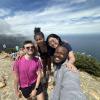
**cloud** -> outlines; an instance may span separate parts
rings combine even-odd
[[[10,10],[8,9],[0,9],[0,17],[6,16],[10,14]]]
[[[11,27],[6,21],[2,20],[0,20],[0,34],[7,34],[12,33]]]
[[[88,2],[88,0],[50,0],[49,3],[53,5],[57,4],[58,5],[63,5],[68,7],[76,4],[79,4]]]
[[[25,11],[18,11],[14,12],[14,14],[10,16],[10,15],[3,18],[3,23],[5,23],[7,24],[3,24],[2,29],[0,29],[1,30],[3,31],[7,25],[10,26],[6,29],[8,29],[5,33],[14,34],[12,33],[19,34],[28,35],[28,36],[33,34],[34,27],[41,27],[43,32],[47,35],[47,34],[54,33],[63,34],[67,33],[65,34],[73,33],[71,34],[78,33],[76,34],[87,33],[100,32],[100,7],[91,8],[82,10],[79,10],[73,11],[74,8],[69,6],[67,8],[64,3],[63,4],[53,5],[52,6],[50,5],[41,10],[41,8],[37,10]],[[87,0],[71,0],[72,4],[77,3],[87,2]],[[65,1],[68,2],[68,1],[69,0]],[[9,11],[7,12],[8,14],[9,12]],[[6,12],[5,10],[3,11]]]
[[[71,0],[70,4],[75,4],[84,3],[88,0]]]

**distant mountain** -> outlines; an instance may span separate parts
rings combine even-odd
[[[15,36],[9,35],[5,35],[1,34],[0,37],[0,50],[4,49],[3,48],[2,45],[5,44],[6,44],[7,48],[12,48],[16,46],[16,45],[21,46],[24,41],[28,39],[27,37],[19,35]]]

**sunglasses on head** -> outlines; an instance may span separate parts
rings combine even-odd
[[[30,47],[25,47],[27,50],[32,49],[34,49],[34,46],[28,46]]]

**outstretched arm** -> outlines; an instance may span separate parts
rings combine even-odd
[[[77,69],[74,65],[75,61],[75,57],[73,51],[70,51],[68,55],[68,59],[69,58],[67,62],[66,63],[67,66],[65,66],[69,69],[68,70],[74,71],[72,72],[77,72]]]
[[[70,51],[68,55],[69,58],[68,63],[74,64],[75,62],[75,57],[73,51]]]

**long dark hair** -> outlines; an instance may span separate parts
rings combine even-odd
[[[51,38],[52,36],[52,38],[56,38],[59,42],[60,46],[62,44],[62,40],[61,40],[60,36],[59,36],[56,34],[52,34],[48,35],[48,36],[46,40],[47,44],[50,44],[48,42],[50,37]]]

